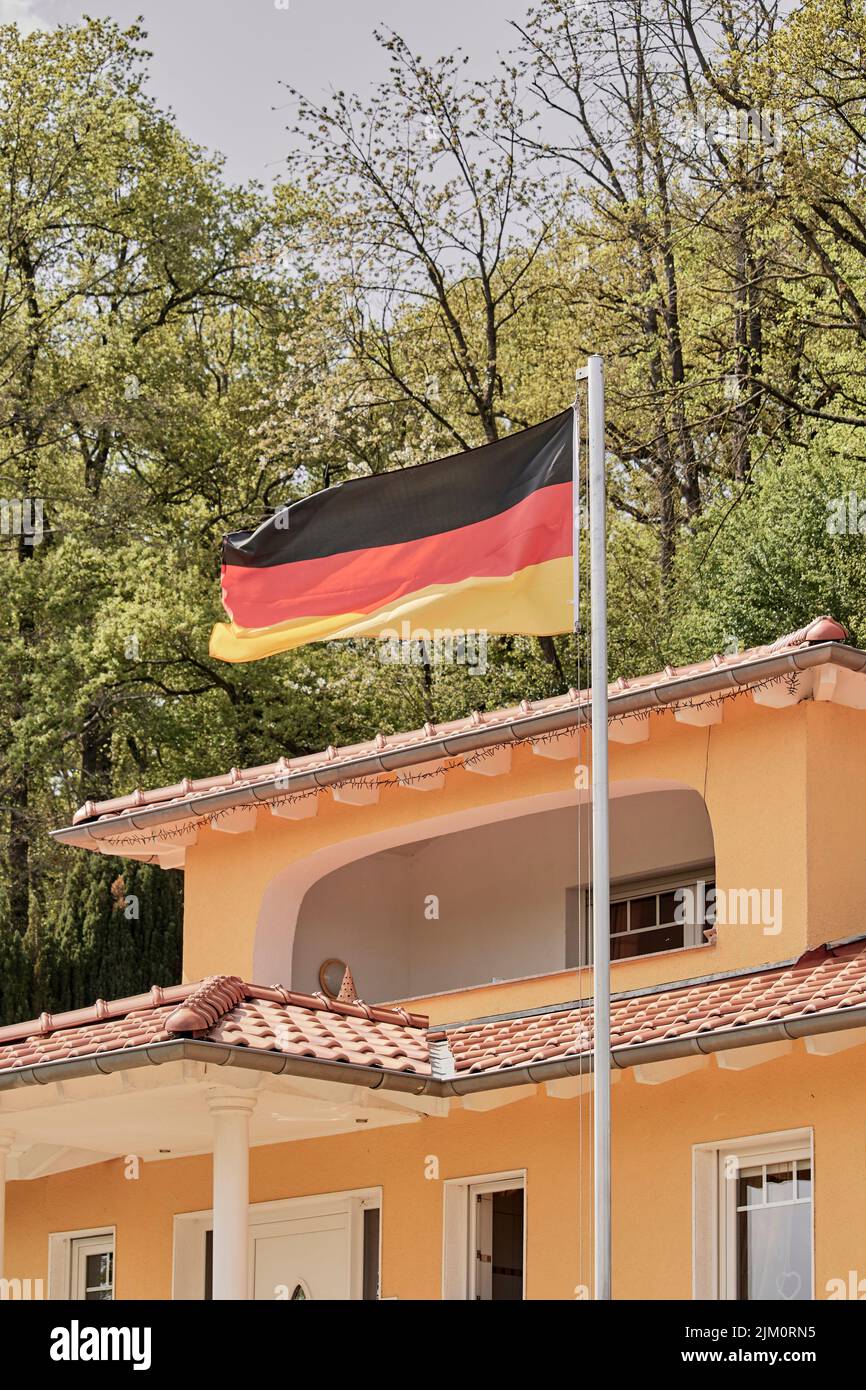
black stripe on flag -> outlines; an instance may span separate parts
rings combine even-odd
[[[541,488],[572,481],[572,410],[494,443],[428,463],[350,481],[303,499],[264,521],[256,530],[232,533],[223,540],[223,564],[247,567],[266,567],[410,541],[465,527],[507,511]]]

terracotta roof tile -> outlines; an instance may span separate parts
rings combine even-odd
[[[614,1049],[735,1030],[763,1023],[866,1006],[866,939],[808,953],[793,965],[679,987],[613,1000],[611,1010],[611,1042]],[[592,1009],[586,1005],[543,1012],[519,1019],[481,1021],[445,1030],[457,1075],[516,1067],[553,1058],[579,1057],[592,1049]]]
[[[0,1029],[0,1071],[173,1040],[180,1036],[191,1036],[209,1041],[277,1052],[286,1055],[344,1062],[427,1074],[430,1070],[425,1034],[428,1019],[399,1009],[370,1007],[359,1001],[348,1004],[327,999],[324,995],[306,995],[281,989],[246,984],[237,977],[215,976],[196,984],[156,992],[56,1016],[48,1030],[39,1020]],[[168,996],[168,1002],[154,1005],[154,998]]]
[[[183,985],[63,1014],[0,1029],[0,1073],[58,1061],[159,1044],[185,1037],[291,1057],[371,1067],[446,1080],[587,1055],[592,1049],[592,1009],[589,1003],[553,1007],[522,1016],[484,1019],[429,1029],[427,1019],[399,1008],[335,1001],[327,997],[247,984],[236,977],[216,976],[194,985]],[[792,964],[614,998],[611,1011],[611,1039],[614,1050],[714,1034],[732,1033],[765,1023],[834,1014],[852,1008],[866,1008],[866,942],[865,938],[811,952]]]

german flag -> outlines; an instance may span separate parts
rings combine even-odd
[[[265,520],[255,529],[226,536],[222,556],[222,596],[231,623],[214,626],[210,645],[211,656],[229,662],[246,662],[316,641],[357,637],[400,637],[459,631],[547,635],[572,629],[572,411],[491,444],[433,462],[347,482],[302,499]]]

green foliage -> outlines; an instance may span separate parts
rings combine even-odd
[[[148,990],[154,982],[179,980],[183,915],[182,873],[98,855],[75,855],[70,864],[55,929],[38,955],[38,965],[32,983],[32,1009],[54,1012],[75,1008],[87,999],[114,999]],[[12,1001],[2,994],[4,1017]]]
[[[696,659],[736,638],[744,648],[764,641],[769,634],[795,629],[824,611],[842,619],[859,645],[866,643],[866,506],[866,472],[863,460],[852,455],[852,433],[836,427],[804,449],[798,449],[759,467],[749,485],[705,513],[697,532],[680,554],[679,592],[681,607],[674,626],[673,645],[677,660]]]
[[[713,0],[541,0],[517,26],[515,54],[483,84],[467,82],[460,58],[422,61],[395,36],[382,37],[388,75],[371,103],[339,93],[327,108],[300,102],[302,141],[290,178],[272,193],[227,184],[220,161],[192,143],[147,95],[145,34],[100,19],[25,36],[0,26],[0,406],[0,546],[0,1019],[28,1017],[177,980],[180,967],[181,875],[57,847],[47,834],[86,800],[265,761],[553,693],[588,679],[585,640],[492,639],[483,676],[462,665],[387,664],[373,641],[313,646],[247,666],[223,667],[207,656],[209,627],[220,619],[218,541],[275,505],[351,477],[403,466],[505,434],[564,408],[574,396],[573,368],[591,350],[606,354],[610,464],[610,658],[613,677],[767,640],[829,610],[866,642],[866,535],[829,526],[834,500],[854,494],[853,515],[866,517],[866,121],[866,8],[862,0],[806,0],[796,7]],[[717,122],[770,112],[782,139],[707,140],[706,112]],[[15,499],[39,499],[45,516],[37,545],[11,524]]]

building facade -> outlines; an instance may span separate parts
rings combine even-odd
[[[318,754],[86,805],[56,838],[88,850],[145,859],[185,872],[184,984],[0,1029],[0,1161],[5,1199],[4,1286],[15,1297],[38,1287],[50,1298],[577,1299],[592,1296],[592,1017],[589,918],[588,692],[584,691]],[[804,1300],[866,1293],[866,947],[861,910],[866,871],[858,840],[866,811],[866,654],[846,646],[840,625],[825,618],[769,646],[610,687],[613,1297]]]

